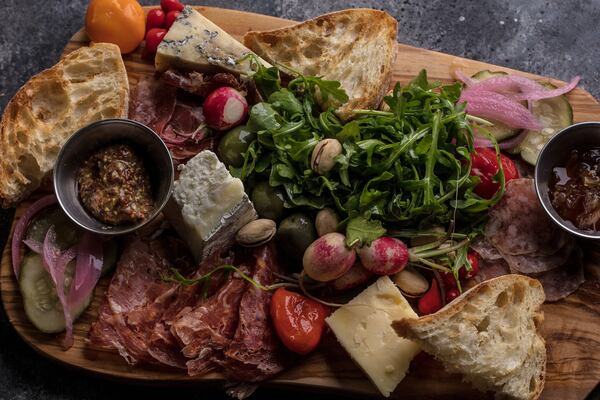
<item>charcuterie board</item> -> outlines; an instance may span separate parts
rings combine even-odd
[[[578,291],[564,300],[543,305],[545,318],[542,328],[542,333],[547,343],[548,358],[545,389],[541,399],[583,399],[600,381],[600,282],[589,279]],[[7,246],[2,256],[0,272],[0,287],[3,303],[9,320],[23,339],[41,354],[65,364],[96,374],[140,382],[195,382],[199,384],[221,380],[221,375],[214,373],[200,377],[189,377],[182,371],[139,366],[130,367],[116,353],[94,350],[88,347],[85,342],[90,325],[96,318],[98,308],[110,278],[104,278],[96,288],[95,297],[91,307],[75,324],[75,344],[67,351],[63,351],[57,338],[40,332],[30,324],[23,310],[21,296],[11,268],[10,246]],[[303,387],[308,389],[347,392],[364,395],[377,395],[376,390],[330,334],[316,351],[266,384],[273,385]],[[393,397],[418,399],[442,398],[480,399],[482,395],[461,382],[460,376],[447,374],[440,364],[422,354],[412,363],[410,373],[394,392]],[[405,45],[398,43],[398,54],[393,72],[393,80],[404,84],[426,67],[431,80],[450,81],[454,68],[470,73],[485,69],[510,71],[505,68]],[[261,15],[225,9],[198,7],[200,12],[238,39],[248,30],[265,30],[278,28],[294,23],[292,21]],[[573,107],[575,122],[600,120],[600,106],[590,94],[580,88],[567,95]],[[123,57],[130,81],[133,85],[141,76],[154,74],[154,68],[151,63],[142,59],[140,51]],[[72,37],[64,50],[65,54],[89,43],[83,28]],[[16,208],[15,222],[28,206],[31,199]],[[529,74],[519,73],[539,80],[544,78]]]

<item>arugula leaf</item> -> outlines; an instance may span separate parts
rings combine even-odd
[[[258,65],[258,69],[253,76],[254,81],[256,86],[263,97],[264,98],[268,98],[271,94],[280,90],[281,88],[279,70],[275,67],[265,68],[259,61]]]
[[[370,220],[367,216],[361,215],[362,216],[355,217],[349,220],[346,229],[346,244],[348,247],[370,245],[371,242],[385,234],[386,230],[378,220]]]
[[[253,106],[250,111],[249,119],[246,128],[252,132],[259,132],[263,130],[278,129],[282,126],[277,120],[278,114],[270,104],[262,102]]]
[[[280,111],[286,111],[290,115],[299,114],[303,114],[303,108],[302,104],[294,95],[290,90],[286,89],[282,89],[272,93],[268,98],[268,102],[276,109]]]

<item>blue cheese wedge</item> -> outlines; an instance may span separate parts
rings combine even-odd
[[[212,73],[222,69],[236,74],[253,75],[252,60],[238,61],[252,52],[212,22],[187,5],[177,18],[159,45],[157,51],[155,59],[155,69],[160,72],[171,68],[183,70],[189,70]],[[263,61],[264,66],[270,67],[270,64]]]
[[[387,276],[383,276],[345,305],[334,312],[326,321],[334,333],[338,341],[384,396],[388,397],[400,382],[404,379],[411,361],[420,350],[419,346],[413,342],[398,336],[391,325],[392,321],[407,318],[418,318],[416,314],[398,289]]]
[[[243,226],[257,218],[257,214],[244,189],[243,183],[237,178],[232,177],[225,166],[212,151],[204,150],[191,159],[180,168],[180,176],[174,184],[173,194],[165,210],[166,217],[181,237],[188,245],[193,255],[198,262],[214,253],[228,248],[233,244],[237,231]]]

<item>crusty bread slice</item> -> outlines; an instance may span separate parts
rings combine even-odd
[[[511,274],[485,281],[474,287],[436,313],[416,319],[405,319],[393,322],[393,327],[399,335],[417,342],[427,352],[439,359],[450,372],[463,374],[465,380],[470,382],[477,388],[483,391],[496,391],[496,398],[525,399],[536,399],[543,390],[546,359],[545,343],[535,326],[543,319],[539,308],[545,299],[543,289],[539,281],[525,276]]]
[[[18,91],[5,108],[0,125],[0,146],[2,153],[0,160],[0,202],[3,207],[10,207],[15,205],[26,197],[39,186],[45,176],[52,170],[58,153],[62,145],[75,131],[92,122],[102,119],[124,117],[128,115],[129,87],[127,75],[118,46],[105,43],[97,43],[76,50],[66,56],[56,65],[34,76]]]
[[[285,28],[262,32],[248,31],[243,40],[245,45],[267,61],[285,65],[306,75],[322,76],[326,79],[339,81],[350,98],[349,102],[337,109],[337,114],[344,120],[351,118],[353,109],[377,108],[391,83],[392,69],[396,54],[397,21],[386,12],[369,9],[349,9],[328,14]]]

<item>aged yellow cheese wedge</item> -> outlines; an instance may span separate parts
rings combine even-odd
[[[391,326],[392,321],[407,318],[417,318],[416,314],[398,289],[387,276],[383,276],[348,303],[333,313],[326,321],[336,336],[339,342],[384,396],[388,397],[405,376],[411,361],[420,350],[419,346],[413,342],[399,337]]]

